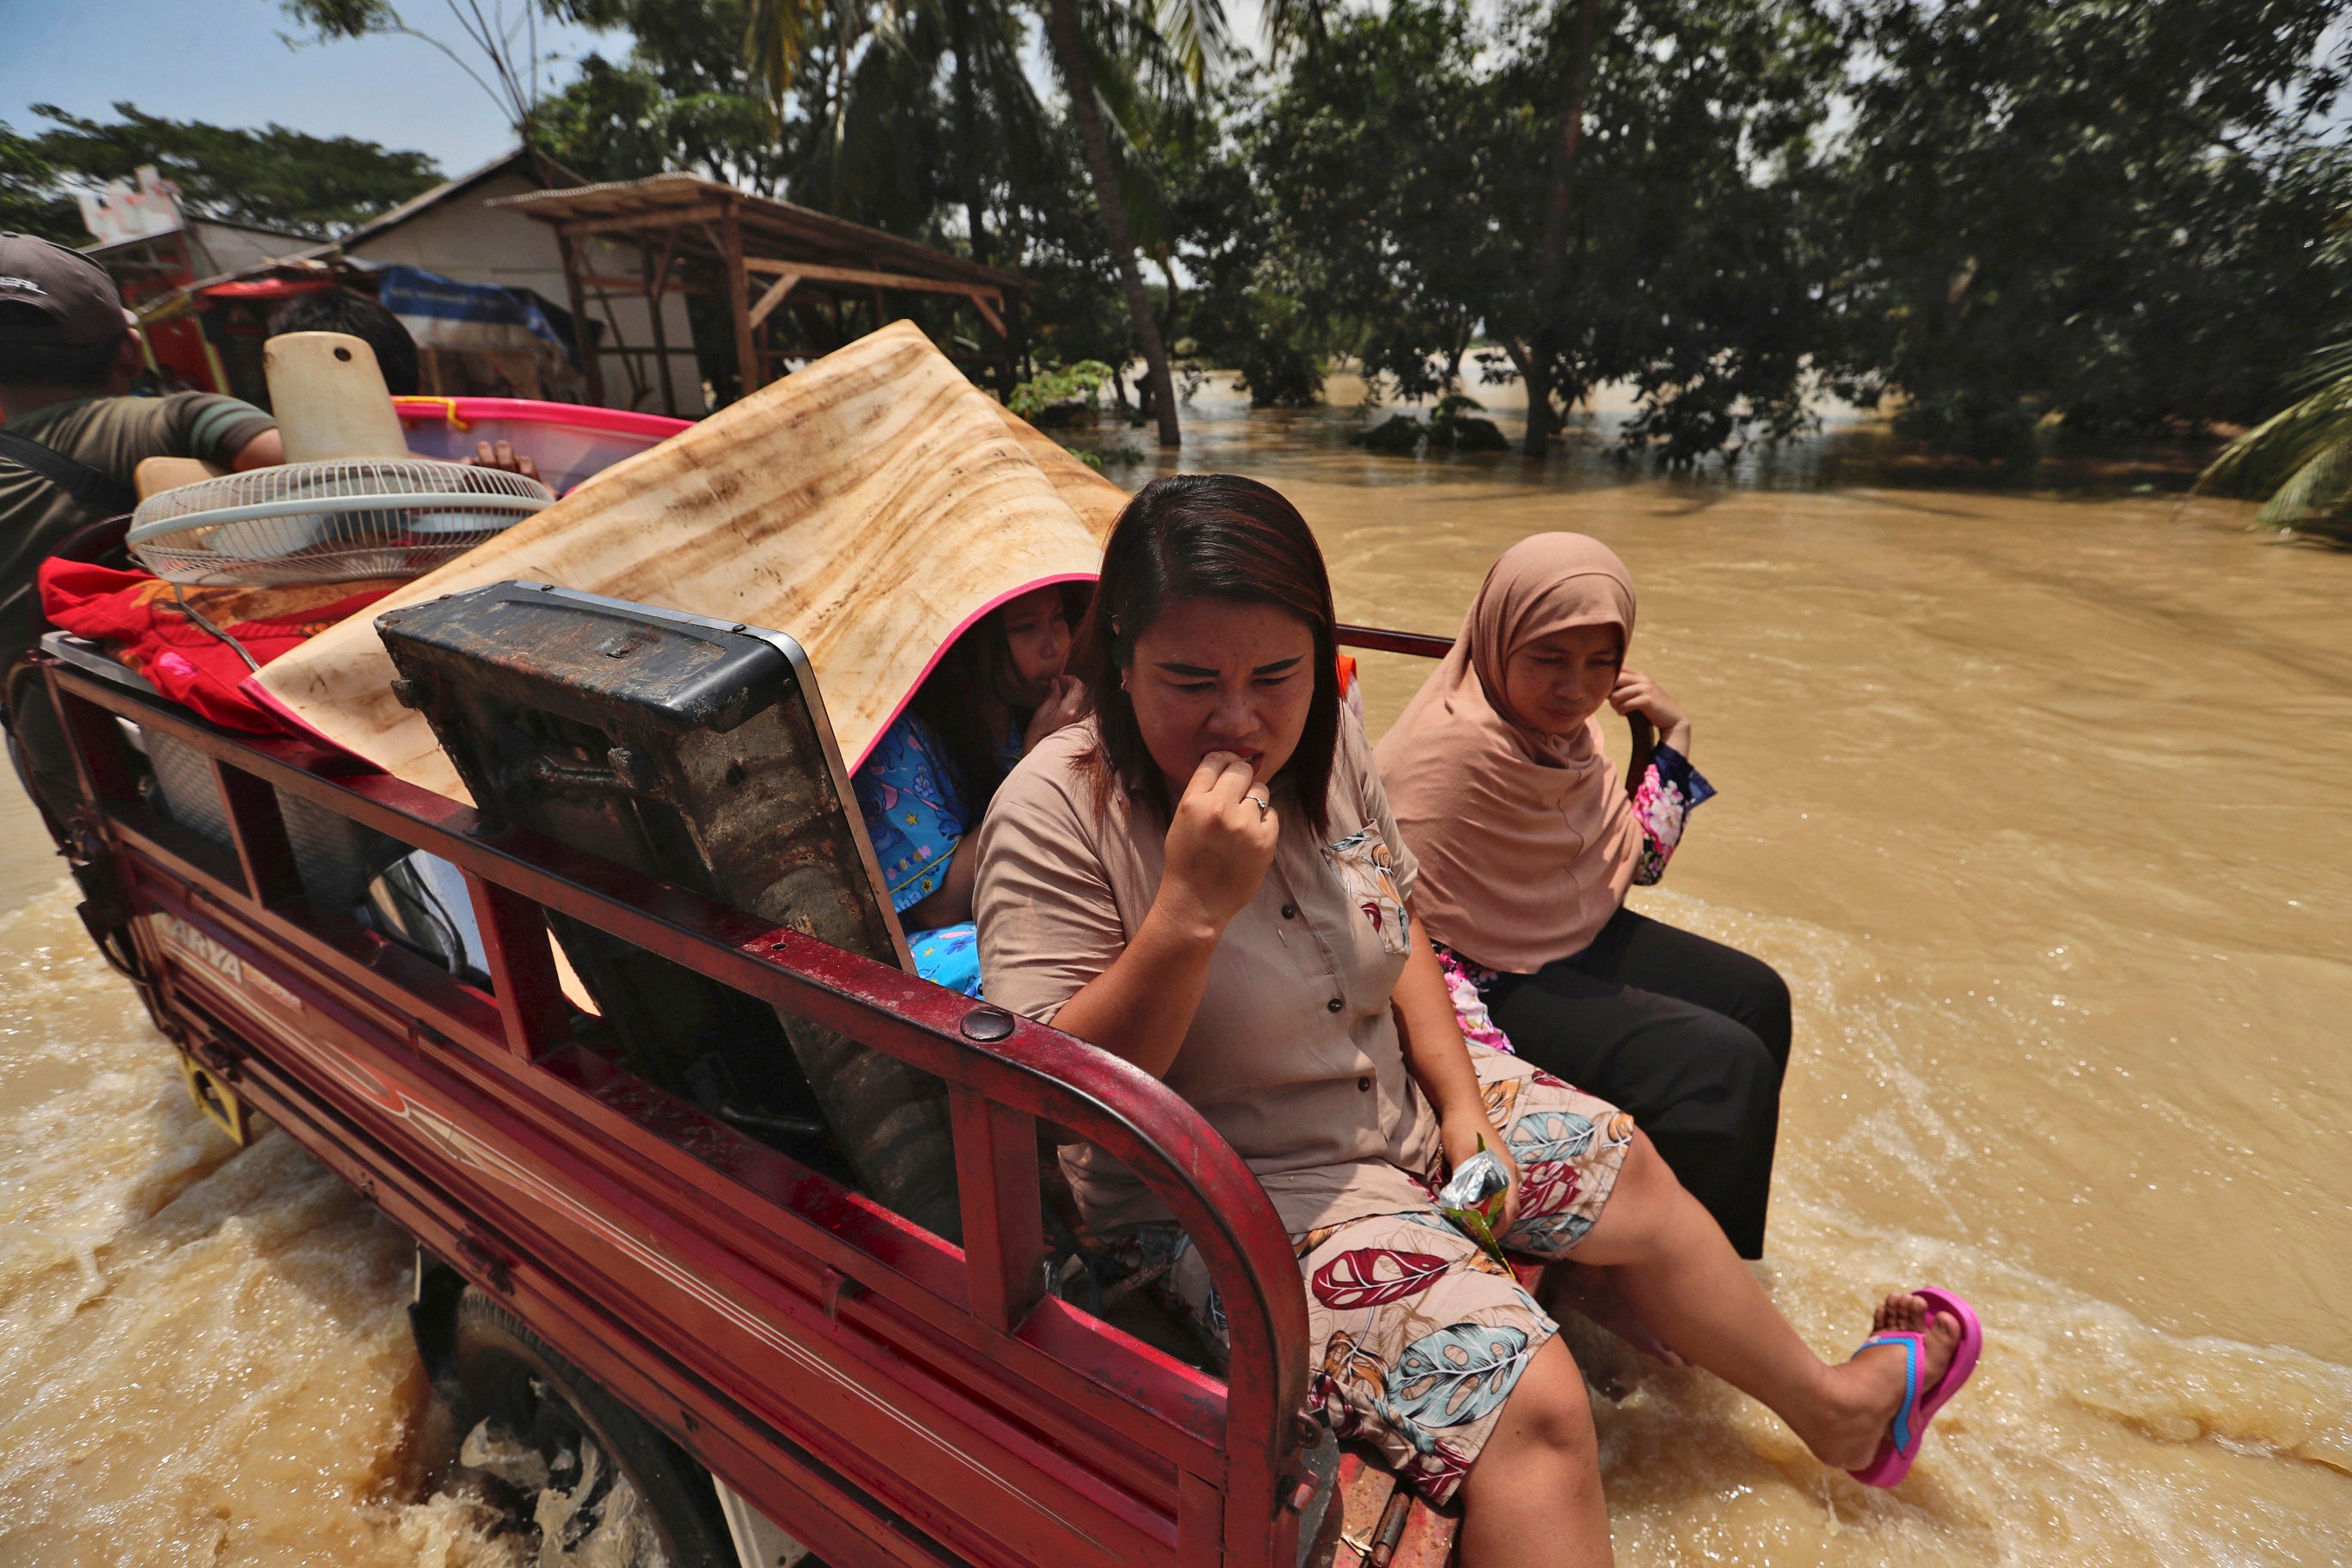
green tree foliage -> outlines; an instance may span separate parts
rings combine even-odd
[[[1302,50],[1254,140],[1265,190],[1318,305],[1360,321],[1365,364],[1412,397],[1457,389],[1475,337],[1496,345],[1478,356],[1481,380],[1527,385],[1530,450],[1541,450],[1557,413],[1604,381],[1631,382],[1641,407],[1625,437],[1673,464],[1693,461],[1757,427],[1781,436],[1802,426],[1805,357],[1821,337],[1821,273],[1801,216],[1821,178],[1812,139],[1840,59],[1833,33],[1801,0],[1654,0],[1518,6],[1488,29],[1458,0],[1399,0],[1383,9],[1328,20],[1323,43]]]
[[[1838,181],[1842,385],[1861,399],[1892,389],[1907,400],[1906,425],[1939,441],[1993,456],[2015,449],[2047,415],[2080,429],[2144,431],[2255,420],[2348,303],[2342,258],[2325,243],[2352,200],[2352,169],[2329,108],[2343,86],[2346,7],[2339,0],[2091,0],[2021,5],[2007,0],[1864,0],[1854,19],[1853,43],[1874,66],[1858,82]]]
[[[740,0],[591,0],[570,8],[572,17],[606,29],[625,31],[633,41],[620,60],[592,52],[566,88],[541,109],[541,123],[546,149],[564,165],[593,180],[626,180],[670,171],[691,172],[771,195],[786,195],[795,153],[806,142],[806,117],[778,124],[752,62],[746,58],[747,9]]]
[[[1466,5],[1436,0],[1401,0],[1384,10],[1354,13],[1327,26],[1319,42],[1297,53],[1287,77],[1244,134],[1257,184],[1251,195],[1268,229],[1252,247],[1253,271],[1286,279],[1318,316],[1353,331],[1368,374],[1385,375],[1402,395],[1417,400],[1460,386],[1465,355],[1490,311],[1500,304],[1517,258],[1511,232],[1527,193],[1507,168],[1528,134],[1525,126],[1501,124],[1494,79],[1479,59],[1485,44]]]
[[[1016,385],[1007,404],[1013,413],[1034,421],[1048,410],[1066,404],[1081,403],[1090,411],[1098,408],[1100,389],[1111,380],[1111,367],[1098,361],[1080,360],[1063,368],[1045,370]]]
[[[16,132],[5,121],[0,121],[0,228],[32,234],[61,243],[80,244],[87,239],[75,200],[65,191],[66,176],[51,161],[37,138],[26,138]]]
[[[74,116],[50,105],[33,106],[51,126],[37,134],[24,137],[0,126],[0,226],[21,227],[71,245],[87,242],[71,188],[131,177],[139,167],[152,164],[180,187],[184,207],[193,215],[326,238],[373,217],[437,182],[435,162],[421,153],[393,151],[354,137],[318,138],[273,124],[257,131],[154,116],[118,102],[111,123]]]
[[[1569,176],[1558,272],[1545,261],[1550,233],[1525,223],[1514,232],[1522,256],[1512,274],[1528,291],[1488,319],[1539,413],[1538,385],[1563,405],[1606,381],[1629,382],[1640,406],[1623,436],[1671,465],[1687,464],[1759,429],[1780,437],[1802,428],[1805,358],[1822,338],[1822,270],[1805,216],[1823,188],[1815,140],[1843,63],[1836,35],[1813,0],[1580,0],[1596,16],[1585,74],[1585,126]],[[1499,80],[1502,110],[1515,124],[1539,124],[1544,107],[1572,101],[1582,18],[1564,7],[1517,12],[1507,26],[1517,45]],[[1564,125],[1553,142],[1540,205],[1560,203]],[[1523,180],[1538,165],[1531,155],[1516,167]]]
[[[2009,451],[2057,415],[2069,428],[2144,432],[2257,421],[2284,400],[2284,376],[2352,315],[2347,247],[2331,242],[2352,203],[2352,163],[2340,101],[2352,0],[1268,0],[1265,62],[1230,50],[1215,0],[503,0],[486,33],[451,41],[530,66],[536,47],[515,19],[551,15],[628,34],[625,48],[591,56],[530,120],[536,144],[591,178],[688,169],[968,253],[1030,279],[1027,348],[1038,366],[1106,363],[1121,412],[1136,412],[1127,367],[1147,362],[1143,404],[1174,416],[1161,338],[1239,373],[1257,404],[1311,402],[1333,355],[1360,355],[1377,387],[1419,399],[1509,384],[1527,399],[1529,450],[1545,450],[1569,408],[1603,383],[1635,394],[1628,446],[1672,465],[1808,426],[1807,395],[1826,386],[1865,404],[1892,393],[1909,429],[1984,453]],[[58,221],[46,142],[0,139],[0,198],[26,223]],[[407,27],[385,0],[280,0],[324,33]]]

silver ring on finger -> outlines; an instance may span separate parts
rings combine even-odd
[[[1262,821],[1270,811],[1270,800],[1264,796],[1245,794],[1244,798],[1258,807]]]

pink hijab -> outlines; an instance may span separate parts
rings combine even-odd
[[[1556,532],[1530,536],[1504,553],[1490,570],[1453,648],[1376,749],[1377,762],[1398,826],[1421,867],[1412,902],[1433,936],[1475,963],[1507,973],[1530,973],[1584,950],[1622,904],[1636,867],[1642,837],[1617,773],[1601,749],[1599,714],[1572,737],[1555,737],[1519,723],[1507,707],[1505,668],[1511,653],[1539,637],[1580,626],[1614,625],[1629,646],[1636,608],[1631,576],[1613,552],[1584,534]]]

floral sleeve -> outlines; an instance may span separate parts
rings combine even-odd
[[[1485,990],[1499,977],[1496,973],[1464,958],[1442,942],[1432,942],[1465,1042],[1505,1054],[1516,1054],[1514,1047],[1491,1016],[1485,999]]]
[[[1717,793],[1684,755],[1670,746],[1659,744],[1633,796],[1632,809],[1644,839],[1633,879],[1635,885],[1654,885],[1662,878],[1682,836],[1687,815]]]

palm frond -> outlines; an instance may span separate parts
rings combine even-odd
[[[1221,0],[1147,0],[1139,8],[1150,28],[1165,44],[1191,86],[1198,89],[1213,77],[1223,73],[1231,53],[1230,33]]]
[[[796,83],[810,32],[825,19],[828,8],[824,0],[747,0],[743,55],[769,110],[772,127],[781,124],[789,95]]]
[[[2339,445],[2324,450],[2295,472],[2257,512],[2254,521],[2259,525],[2312,532],[2344,533],[2352,522],[2352,447]]]
[[[2195,489],[2201,492],[2265,489],[2285,483],[2326,453],[2352,442],[2352,341],[2320,349],[2295,384],[2312,388],[2295,404],[2232,440],[2199,478]]]
[[[1313,47],[1326,36],[1328,20],[1335,7],[1333,0],[1265,0],[1261,20],[1271,62],[1278,66],[1294,50]]]

